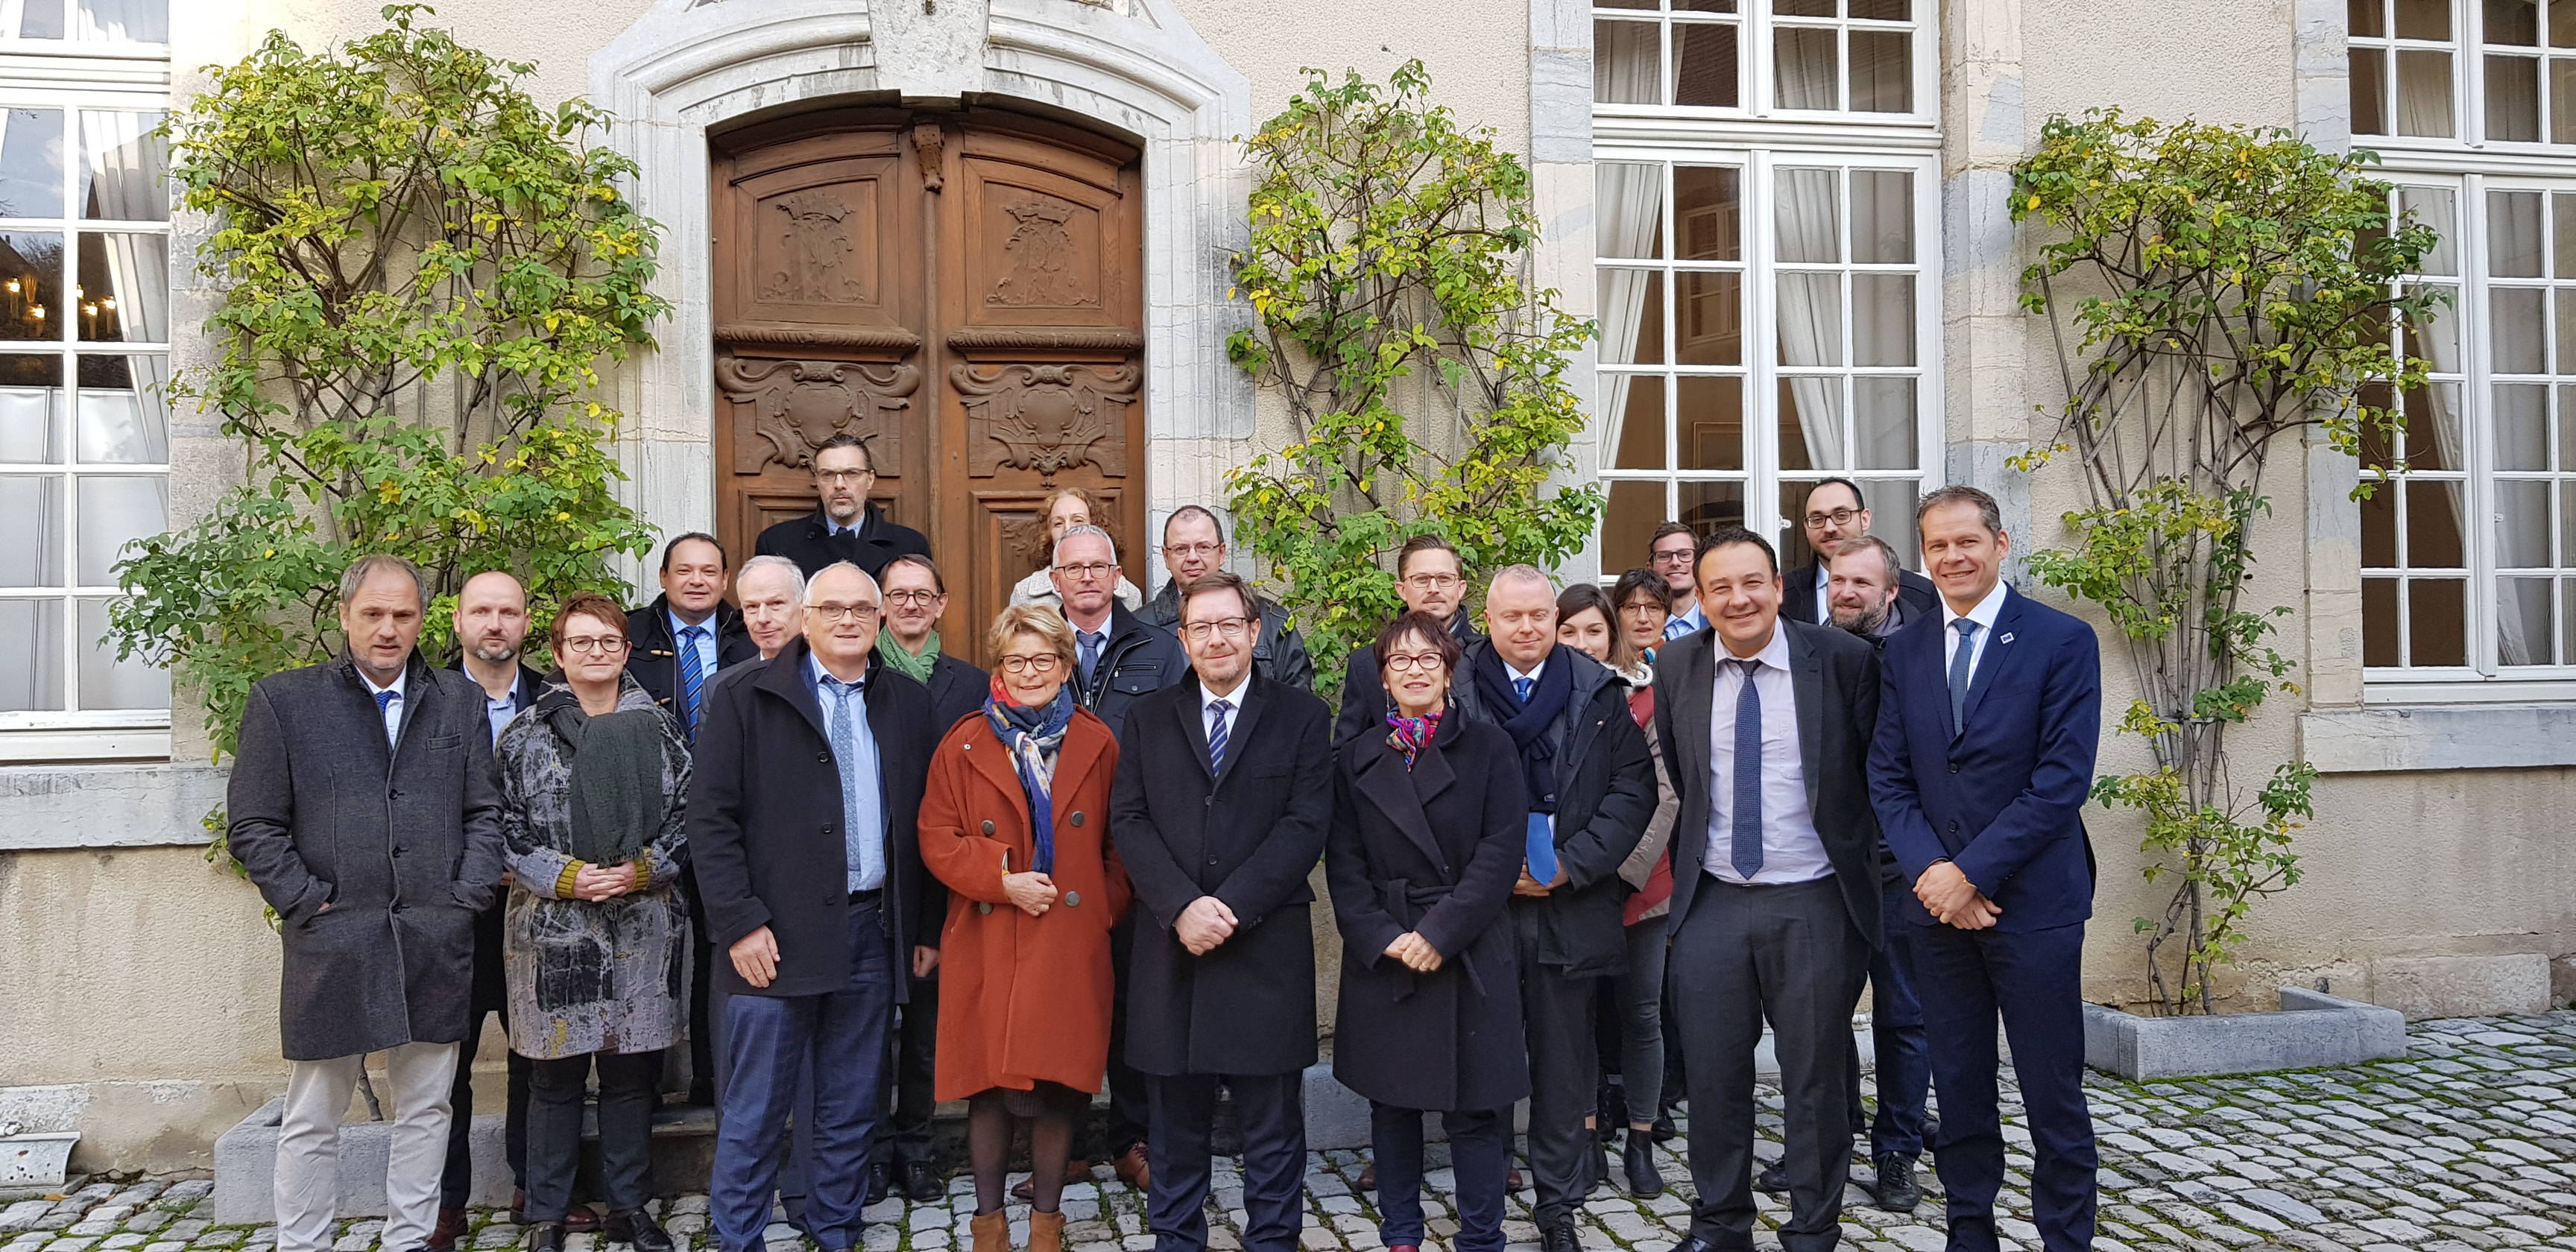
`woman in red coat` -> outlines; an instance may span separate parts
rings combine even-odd
[[[954,725],[934,752],[918,825],[923,863],[951,890],[950,911],[942,936],[935,1098],[969,1100],[969,1156],[978,1195],[971,1252],[1009,1252],[1004,1171],[1016,1119],[1029,1119],[1033,1176],[1030,1252],[1059,1252],[1064,1222],[1058,1204],[1076,1118],[1101,1086],[1110,1037],[1113,978],[1109,931],[1129,905],[1130,885],[1108,836],[1107,814],[1119,747],[1104,722],[1077,706],[1068,686],[1077,655],[1073,631],[1053,609],[1027,604],[1004,610],[987,637],[997,661],[983,714]]]

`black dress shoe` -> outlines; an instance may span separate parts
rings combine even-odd
[[[1651,1124],[1651,1136],[1654,1142],[1659,1143],[1669,1142],[1679,1136],[1671,1111],[1667,1109],[1660,1113]]]
[[[566,1239],[565,1225],[560,1222],[541,1222],[533,1225],[526,1243],[526,1252],[563,1252]]]
[[[1657,1196],[1663,1192],[1664,1186],[1653,1156],[1653,1144],[1648,1136],[1632,1133],[1627,1136],[1623,1152],[1623,1164],[1628,1189],[1632,1195],[1642,1198]]]
[[[1583,1252],[1572,1220],[1559,1219],[1553,1222],[1543,1223],[1539,1228],[1541,1252]]]
[[[1921,1140],[1925,1150],[1930,1151],[1937,1142],[1940,1129],[1940,1123],[1937,1119],[1927,1116],[1923,1121],[1921,1133]]]
[[[1878,1184],[1874,1192],[1878,1208],[1893,1212],[1911,1212],[1920,1204],[1922,1196],[1914,1177],[1916,1158],[1899,1154],[1891,1154],[1877,1159]]]
[[[886,1199],[892,1189],[893,1171],[890,1163],[879,1162],[869,1165],[868,1181],[864,1203],[872,1206]]]
[[[1697,1236],[1685,1236],[1681,1242],[1675,1245],[1671,1252],[1717,1252],[1715,1245],[1704,1239]]]
[[[904,1164],[900,1173],[901,1191],[907,1199],[916,1202],[925,1202],[939,1199],[945,1195],[945,1184],[930,1161],[909,1161]]]
[[[637,1252],[674,1252],[674,1240],[644,1209],[612,1211],[604,1221],[601,1234],[604,1241],[630,1243]]]
[[[1757,1175],[1753,1185],[1756,1189],[1767,1193],[1780,1194],[1788,1192],[1791,1188],[1782,1162],[1774,1162],[1764,1166]]]

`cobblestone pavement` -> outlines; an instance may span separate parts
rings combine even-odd
[[[2576,1248],[2576,1011],[2538,1016],[2417,1023],[2408,1059],[2340,1069],[2136,1085],[2092,1075],[2089,1088],[2102,1145],[2100,1248],[2392,1252],[2397,1249]],[[0,1252],[261,1252],[274,1246],[274,1227],[211,1226],[208,1181],[88,1184],[68,1196],[0,1205]],[[1667,1194],[1644,1201],[1604,1188],[1582,1214],[1585,1246],[1666,1252],[1687,1226],[1687,1176],[1676,1141],[1661,1149]],[[1372,1197],[1355,1192],[1361,1154],[1336,1150],[1310,1158],[1307,1252],[1377,1249]],[[866,1252],[943,1252],[961,1244],[972,1202],[960,1177],[943,1203],[886,1202],[867,1211]],[[1077,1252],[1147,1252],[1140,1194],[1104,1180],[1067,1190],[1068,1241]],[[1875,1252],[1931,1252],[1942,1247],[1936,1184],[1926,1172],[1927,1203],[1910,1216],[1880,1211],[1854,1186],[1842,1228],[1851,1244]],[[2004,1212],[2026,1214],[2027,1144],[2007,1083],[2007,1136],[2013,1148]],[[659,1205],[684,1246],[709,1249],[704,1196],[684,1196]],[[1239,1248],[1239,1175],[1219,1163],[1215,1247]],[[477,1212],[470,1249],[511,1248],[523,1234],[499,1213]],[[1452,1233],[1444,1168],[1431,1174],[1434,1242]],[[334,1252],[373,1250],[380,1221],[347,1222]],[[1535,1245],[1526,1192],[1518,1194],[1506,1229],[1517,1250]],[[1765,1090],[1764,1156],[1778,1155],[1777,1093]],[[2017,1216],[2004,1219],[2007,1243],[2036,1249],[2035,1231]],[[772,1226],[773,1252],[802,1249],[789,1227]],[[567,1252],[600,1252],[594,1235],[574,1235]],[[1773,1197],[1760,1196],[1766,1227],[1783,1216]]]

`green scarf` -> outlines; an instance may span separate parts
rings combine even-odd
[[[661,830],[667,808],[662,786],[664,737],[661,713],[647,708],[621,709],[595,717],[585,714],[576,698],[549,711],[546,722],[559,739],[570,767],[568,805],[571,822],[570,846],[564,850],[577,859],[595,865],[616,865],[631,860]]]
[[[877,654],[888,666],[920,683],[928,684],[940,655],[940,636],[936,630],[929,632],[922,651],[917,655],[904,648],[895,638],[890,630],[881,630],[876,643]]]

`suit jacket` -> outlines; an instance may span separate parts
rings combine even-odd
[[[790,997],[825,993],[845,985],[849,966],[843,800],[823,709],[807,677],[808,645],[801,637],[742,679],[708,687],[688,803],[688,852],[696,874],[708,939],[718,947],[716,987],[726,993]],[[923,939],[926,875],[919,857],[916,823],[935,734],[926,687],[870,659],[865,697],[867,724],[876,746],[886,834],[885,906],[890,912],[899,1001],[908,997],[909,950]],[[762,926],[770,927],[782,953],[777,976],[767,988],[752,988],[720,951]]]
[[[505,1009],[507,992],[502,954],[502,919],[507,893],[497,893],[494,903],[476,916],[471,1012],[478,1014]],[[523,663],[518,667],[513,692],[520,714],[526,713],[549,686],[545,677]],[[462,659],[447,668],[464,675]],[[474,681],[470,675],[465,675],[469,684]]]
[[[2093,781],[2101,713],[2098,643],[2093,629],[2080,620],[2009,590],[1971,680],[1962,731],[1953,735],[1942,616],[1937,610],[1898,632],[1884,647],[1879,717],[1869,765],[1870,794],[1886,839],[1910,885],[1937,860],[1948,859],[2002,910],[1996,928],[2006,931],[2036,930],[2081,922],[2091,915],[2095,863],[2081,814]],[[1934,921],[1909,892],[1903,905],[1909,920],[1925,926]]]
[[[1344,944],[1334,1052],[1335,1078],[1364,1097],[1404,1108],[1457,1111],[1505,1109],[1531,1092],[1519,993],[1516,938],[1504,915],[1523,862],[1527,801],[1521,757],[1506,731],[1452,713],[1410,769],[1382,735],[1338,744],[1334,815],[1325,860],[1328,887]],[[1418,932],[1445,958],[1439,969],[1420,975],[1385,953],[1386,946],[1408,931]]]
[[[885,565],[896,556],[907,554],[930,555],[929,543],[919,531],[889,521],[876,503],[867,503],[854,533],[834,535],[820,506],[810,515],[779,522],[763,530],[756,541],[755,554],[783,556],[795,562],[808,578],[837,561],[850,561],[874,578],[881,578]]]
[[[961,717],[978,713],[990,692],[990,673],[943,650],[935,665],[928,686],[931,697],[934,724],[943,736]]]
[[[1310,873],[1322,856],[1332,808],[1330,712],[1308,692],[1255,674],[1239,692],[1222,773],[1211,771],[1200,683],[1189,681],[1140,698],[1129,711],[1112,796],[1112,832],[1142,908],[1128,966],[1127,1063],[1146,1074],[1278,1074],[1301,1070],[1317,1059]],[[1228,940],[1203,956],[1192,956],[1173,933],[1182,910],[1202,896],[1215,896],[1232,910],[1239,926]]]
[[[1776,628],[1786,632],[1799,738],[1800,765],[1811,817],[1856,930],[1876,947],[1883,941],[1879,826],[1868,800],[1868,762],[1880,709],[1879,657],[1871,644],[1841,630],[1782,618]],[[1717,651],[1723,647],[1714,630],[1703,630],[1664,645],[1655,668],[1656,720],[1660,753],[1681,803],[1672,838],[1674,893],[1669,918],[1679,926],[1704,878],[1712,814],[1711,741]]]
[[[1314,683],[1313,664],[1304,642],[1282,606],[1257,596],[1258,629],[1253,648],[1254,674],[1310,693]],[[1178,635],[1179,603],[1176,581],[1168,579],[1156,597],[1135,611],[1141,620]]]
[[[1556,647],[1544,664],[1570,666],[1573,686],[1564,713],[1549,733],[1555,749],[1556,817],[1554,836],[1557,859],[1568,880],[1544,898],[1514,896],[1512,908],[1539,912],[1538,960],[1572,977],[1609,976],[1625,969],[1627,954],[1623,912],[1631,888],[1618,872],[1644,835],[1658,801],[1653,759],[1627,702],[1628,688],[1610,670],[1570,647]],[[1470,647],[1452,684],[1453,708],[1465,716],[1499,725],[1518,710],[1488,708],[1472,675],[1492,643],[1482,640]]]
[[[682,723],[684,734],[690,730],[676,700],[680,690],[679,661],[667,594],[628,612],[627,630],[630,646],[626,670],[657,703]],[[759,648],[749,637],[739,609],[720,599],[708,624],[714,628],[718,672],[759,658]],[[701,720],[708,698],[708,686],[701,686]],[[703,676],[710,687],[718,674]]]
[[[1818,625],[1817,577],[1821,562],[1810,562],[1784,575],[1781,617],[1806,624]],[[1909,619],[1918,619],[1927,614],[1937,614],[1938,589],[1921,573],[1900,568],[1898,596]]]
[[[1174,634],[1142,621],[1114,599],[1105,629],[1106,638],[1090,682],[1080,681],[1078,665],[1073,684],[1078,702],[1099,717],[1114,735],[1121,734],[1128,711],[1139,697],[1185,681],[1191,672],[1187,656]]]
[[[414,1043],[451,1043],[463,1039],[469,1025],[475,916],[492,905],[503,873],[500,795],[483,695],[471,680],[412,656],[407,666],[397,741],[389,746],[382,717],[353,660],[345,653],[330,662],[264,677],[248,693],[227,795],[227,847],[279,917],[283,956],[279,1017],[283,1055],[289,1060],[324,1060]]]
[[[1385,733],[1386,697],[1373,650],[1370,646],[1364,645],[1354,651],[1347,661],[1342,701],[1335,725],[1335,744],[1340,744],[1360,734],[1381,739]],[[1450,621],[1451,636],[1465,649],[1485,640],[1486,636],[1474,626],[1470,615],[1462,608]]]

